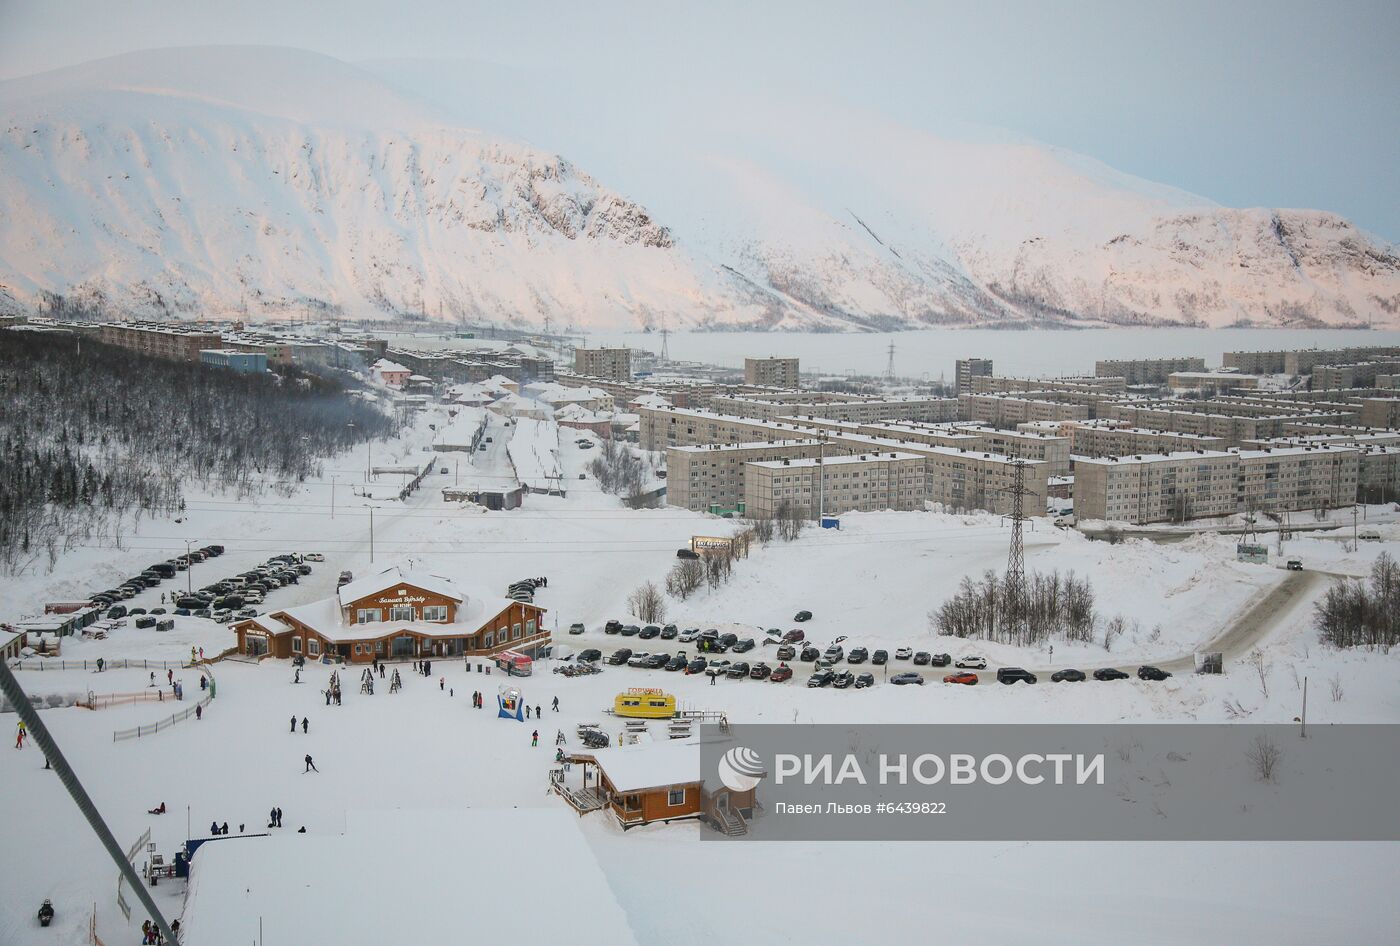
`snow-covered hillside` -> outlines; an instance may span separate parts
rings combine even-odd
[[[715,326],[822,330],[1074,320],[1126,323],[1395,324],[1400,321],[1400,257],[1338,217],[1315,211],[1235,210],[1121,174],[1082,156],[1003,136],[954,140],[865,115],[792,108],[777,126],[758,109],[725,110],[723,138],[688,108],[660,116],[596,98],[588,108],[556,82],[400,83],[439,93],[431,104],[356,66],[289,49],[222,47],[137,53],[0,85],[0,301],[29,302],[45,291],[108,302],[144,314],[278,314],[328,306],[352,318],[398,311],[603,328]]]

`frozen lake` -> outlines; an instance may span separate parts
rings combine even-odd
[[[934,329],[885,334],[777,333],[671,333],[668,350],[671,358],[742,368],[744,356],[799,356],[804,371],[881,374],[886,370],[890,342],[895,344],[894,369],[899,377],[953,380],[955,359],[966,357],[992,357],[998,376],[1043,376],[1092,374],[1097,359],[1190,356],[1203,356],[1208,366],[1219,366],[1223,351],[1301,348],[1335,348],[1370,345],[1400,345],[1400,331],[1281,329],[1145,329],[1045,330]],[[659,352],[663,341],[658,333],[596,333],[587,337],[587,345],[622,345]]]

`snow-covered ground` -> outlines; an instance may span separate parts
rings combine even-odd
[[[187,833],[202,837],[213,820],[260,831],[272,806],[282,806],[289,831],[337,835],[362,811],[562,807],[545,789],[554,733],[596,719],[628,685],[663,686],[688,705],[723,710],[736,722],[937,722],[1288,721],[1298,714],[1303,677],[1310,681],[1309,719],[1318,723],[1400,721],[1397,656],[1322,649],[1310,627],[1311,602],[1327,580],[1310,574],[1306,593],[1288,603],[1259,642],[1270,666],[1267,690],[1242,660],[1229,658],[1224,676],[1074,685],[893,687],[840,691],[766,682],[719,680],[623,667],[572,680],[549,672],[548,660],[522,685],[527,702],[544,707],[540,748],[529,746],[533,728],[469,708],[473,689],[492,697],[501,680],[443,661],[429,681],[405,671],[403,693],[364,696],[348,685],[343,707],[324,705],[325,666],[309,667],[298,686],[287,662],[218,664],[218,697],[204,716],[140,740],[113,742],[112,731],[170,716],[169,702],[46,710],[44,717],[124,845],[151,826],[157,849],[169,856]],[[1400,847],[1380,844],[815,844],[700,841],[701,827],[680,824],[625,833],[596,813],[581,822],[585,836],[639,943],[788,942],[849,944],[886,936],[966,936],[982,942],[1381,942],[1400,920],[1389,880],[1400,867]],[[569,496],[530,495],[518,511],[473,515],[440,499],[457,457],[450,454],[406,502],[374,502],[374,564],[370,564],[368,501],[356,495],[367,464],[421,463],[443,411],[431,408],[399,440],[330,460],[322,480],[253,502],[193,495],[182,521],[149,520],[122,544],[73,550],[51,575],[21,575],[7,582],[6,617],[39,611],[45,601],[79,598],[195,544],[223,543],[228,551],[128,603],[151,607],[163,589],[207,584],[285,551],[316,551],[327,556],[300,584],[271,593],[264,611],[329,595],[340,570],[367,571],[406,561],[492,595],[523,576],[549,576],[537,598],[558,630],[582,621],[587,633],[557,638],[570,646],[621,646],[600,625],[626,615],[626,596],[644,579],[660,581],[692,534],[725,534],[735,523],[671,508],[631,511],[579,475],[592,455],[565,437],[557,448]],[[737,564],[730,584],[671,605],[668,619],[684,626],[790,629],[797,609],[813,611],[807,634],[820,642],[848,634],[849,644],[984,653],[994,662],[1051,667],[1048,651],[966,645],[931,635],[926,616],[967,575],[1004,567],[1008,534],[996,517],[874,512],[842,517],[842,530],[809,530],[791,545],[776,542]],[[1090,575],[1102,614],[1134,617],[1140,630],[1104,647],[1056,643],[1053,666],[1166,661],[1216,639],[1291,574],[1274,567],[1236,563],[1233,536],[1209,535],[1163,544],[1137,539],[1112,546],[1038,522],[1026,539],[1026,568]],[[12,810],[0,831],[0,870],[8,881],[0,906],[0,942],[17,945],[79,941],[95,902],[99,932],[109,945],[135,939],[115,908],[115,872],[36,750],[0,751],[0,781]],[[165,634],[124,626],[107,640],[69,640],[63,657],[187,657],[191,645],[216,653],[233,641],[228,628],[190,617]],[[1313,569],[1360,575],[1381,550],[1400,550],[1400,526],[1381,525],[1382,539],[1347,553],[1337,537],[1314,533],[1285,543]],[[149,687],[148,670],[19,672],[30,693],[137,692]],[[31,916],[46,895],[58,905],[61,930],[40,931]],[[588,915],[566,884],[540,893],[552,906]],[[160,901],[178,914],[182,884],[161,885]],[[676,641],[631,641],[634,650],[679,650]],[[188,695],[199,690],[196,670],[176,671]],[[525,872],[549,850],[517,850]],[[288,733],[291,716],[308,718],[309,733]],[[321,772],[304,775],[301,758],[310,751]],[[144,813],[164,800],[168,815]],[[748,659],[773,659],[762,645]]]

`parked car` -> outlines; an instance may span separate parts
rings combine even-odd
[[[996,672],[996,679],[1003,684],[1010,685],[1020,681],[1029,684],[1037,684],[1037,676],[1022,668],[1012,667],[1001,667]]]
[[[698,656],[691,660],[686,669],[686,674],[698,674],[706,670],[707,666],[707,660],[703,657]]]
[[[789,661],[795,659],[797,654],[796,648],[790,644],[784,644],[777,649],[776,658],[781,661]]]
[[[854,684],[855,688],[865,688],[873,686],[875,681],[873,675],[868,672],[857,674]]]
[[[957,660],[955,667],[962,669],[985,669],[987,666],[986,658],[978,655],[964,655]]]
[[[163,615],[167,613],[167,609],[163,607],[157,607],[150,609],[149,613],[153,615]]]
[[[193,617],[209,619],[212,615],[211,609],[206,607],[194,610]]]
[[[632,656],[632,651],[627,648],[622,648],[613,652],[607,659],[608,664],[616,666],[626,663]]]
[[[603,630],[605,634],[613,635],[614,634],[618,634],[621,630],[621,622],[616,620],[610,620],[605,623]]]
[[[895,660],[909,660],[913,655],[913,649],[907,646],[898,648],[895,653]]]
[[[1129,678],[1129,674],[1115,668],[1101,668],[1093,672],[1093,678],[1097,681],[1107,681],[1125,679]]]
[[[1303,564],[1301,559],[1289,559],[1286,564],[1287,570],[1294,571],[1303,571]]]
[[[576,658],[576,662],[595,662],[601,659],[602,655],[600,650],[596,649],[585,649],[578,654]]]
[[[914,672],[900,672],[889,679],[892,684],[901,686],[906,685],[924,685],[925,681],[921,674]]]
[[[178,616],[191,616],[192,610],[188,608],[176,608],[172,613]]]
[[[839,645],[833,644],[827,648],[823,655],[825,659],[832,663],[836,663],[843,659],[844,655],[844,648]]]
[[[659,637],[661,630],[659,626],[650,624],[641,628],[637,635],[641,639],[651,639]]]
[[[678,634],[678,629],[676,625],[672,624],[667,624],[662,627],[660,633],[660,639],[669,640],[677,638]]]
[[[114,605],[106,612],[106,618],[110,620],[114,620],[122,618],[126,616],[128,612],[126,607],[122,605]]]
[[[946,653],[932,654],[931,661],[931,666],[936,667],[947,667],[952,663],[952,659],[950,655]]]
[[[585,626],[581,623],[574,623],[570,625],[568,633],[571,635],[582,635],[585,631]]]
[[[726,672],[726,676],[731,679],[742,679],[748,677],[750,672],[750,665],[746,662],[740,661],[734,663],[727,668]]]
[[[782,642],[791,643],[797,643],[805,640],[805,631],[802,629],[791,629],[783,635]]]
[[[663,653],[658,653],[650,656],[642,665],[645,669],[661,669],[665,667],[670,659],[670,655]]]
[[[793,672],[791,667],[785,665],[781,665],[774,669],[769,677],[770,682],[778,683],[786,681],[792,678]]]
[[[223,554],[225,549],[222,545],[215,544],[213,545],[207,546],[202,549],[206,553],[216,557]]]
[[[324,555],[320,553],[311,552],[313,553],[305,553],[303,556],[304,560],[310,562],[324,562]]]
[[[687,656],[683,653],[672,656],[664,666],[664,670],[673,672],[682,670],[687,666],[688,660]]]
[[[1167,679],[1173,674],[1151,665],[1144,665],[1138,668],[1137,675],[1140,680],[1159,681]]]
[[[1051,677],[1052,682],[1082,682],[1086,680],[1086,676],[1082,671],[1072,668],[1067,668],[1053,673]]]
[[[751,679],[760,680],[768,678],[772,674],[772,669],[765,662],[759,662],[754,664],[750,671],[749,675]]]
[[[751,638],[746,638],[737,641],[731,649],[736,653],[745,653],[755,648],[755,641]]]
[[[682,643],[692,643],[699,637],[701,632],[699,628],[688,628],[680,632],[677,639]]]
[[[709,663],[708,667],[704,671],[708,676],[715,677],[725,674],[728,670],[731,662],[727,660],[718,660]]]
[[[868,652],[866,648],[862,647],[854,647],[846,657],[846,661],[851,664],[857,664],[865,662],[868,658]]]
[[[253,608],[245,608],[237,612],[236,617],[240,619],[246,619],[256,617],[258,612]]]
[[[832,680],[832,686],[839,689],[849,688],[855,682],[855,677],[853,673],[847,670],[836,672]]]
[[[338,578],[338,587],[343,586],[353,581],[353,573],[347,570],[341,572]]]
[[[732,633],[725,633],[719,636],[718,641],[726,650],[734,647],[739,640],[737,634]]]
[[[831,684],[835,676],[833,672],[829,670],[819,670],[809,677],[806,684],[807,688],[820,688],[825,687]]]
[[[876,649],[871,656],[871,662],[875,665],[885,665],[888,661],[888,652],[883,649]]]
[[[633,624],[622,625],[620,632],[621,636],[639,636],[641,628],[637,625]]]
[[[697,560],[701,557],[698,553],[691,549],[687,548],[679,548],[676,553],[676,557],[683,560]]]
[[[960,672],[947,675],[943,677],[943,682],[948,684],[975,685],[979,682],[978,674],[970,672]]]
[[[128,615],[143,615],[147,614],[147,609],[143,607],[133,607],[128,610]]]
[[[803,648],[798,658],[804,662],[814,662],[819,659],[820,653],[816,647],[808,646]]]
[[[927,652],[916,652],[913,658],[913,664],[921,666],[929,665],[931,661],[931,655]]]
[[[800,623],[811,620],[813,615],[810,611],[802,610],[795,614],[793,621],[794,620]]]
[[[651,655],[646,652],[635,652],[627,661],[628,667],[643,667]]]

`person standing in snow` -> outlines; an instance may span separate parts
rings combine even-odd
[[[196,709],[196,717],[197,721],[202,720],[202,704],[197,704]]]
[[[538,739],[539,735],[538,730],[535,730],[532,735],[532,747],[538,747]]]
[[[17,732],[17,738],[15,748],[18,749],[23,749],[23,742],[26,735],[26,728],[25,724],[22,720],[18,723]]]
[[[308,719],[305,717],[303,717],[301,723],[303,734],[307,734],[308,730]]]
[[[552,701],[552,710],[557,713],[559,710],[559,699],[556,695]]]
[[[538,704],[534,708],[535,718],[537,719],[541,717],[541,710]]]
[[[290,725],[289,732],[295,733],[296,729],[297,719],[294,714],[290,719]]]

